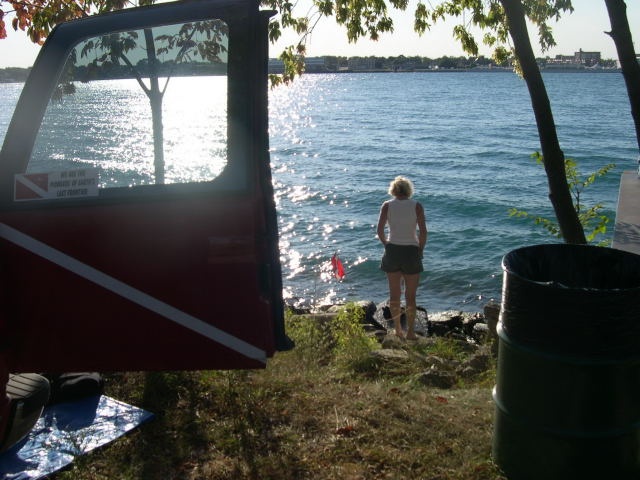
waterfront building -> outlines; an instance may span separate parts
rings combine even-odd
[[[581,49],[574,54],[574,61],[575,63],[589,67],[599,64],[601,60],[601,52],[586,52]]]

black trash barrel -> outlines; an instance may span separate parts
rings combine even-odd
[[[493,458],[510,480],[640,479],[640,256],[613,249],[589,246],[555,244],[526,247],[509,252],[503,259],[503,295],[498,329],[499,349],[496,385],[493,394],[496,408],[494,421]]]

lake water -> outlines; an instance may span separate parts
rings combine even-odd
[[[451,309],[479,312],[487,301],[500,298],[502,280],[501,257],[519,246],[557,241],[537,226],[508,217],[511,206],[552,217],[543,169],[530,158],[540,148],[526,84],[513,73],[389,73],[307,75],[287,87],[278,87],[270,92],[270,144],[280,228],[284,289],[287,302],[306,305],[358,300],[384,301],[387,296],[386,279],[378,267],[382,250],[374,232],[380,205],[387,197],[388,183],[398,174],[408,175],[416,185],[415,197],[425,206],[430,237],[425,252],[425,271],[418,293],[418,304],[432,311]],[[564,154],[579,161],[582,172],[591,172],[613,161],[618,167],[583,193],[586,204],[602,202],[613,223],[621,171],[636,168],[636,142],[622,74],[616,73],[549,73],[545,77]],[[22,84],[0,84],[0,138],[3,138]],[[337,252],[345,265],[346,276],[341,283],[330,275],[330,257]]]

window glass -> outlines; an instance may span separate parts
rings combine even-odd
[[[26,173],[71,172],[87,171],[96,176],[100,188],[210,181],[221,173],[227,162],[227,63],[228,27],[221,19],[116,33],[87,39],[72,50],[57,88],[49,104]]]

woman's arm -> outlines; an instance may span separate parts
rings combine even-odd
[[[388,216],[388,203],[384,202],[381,208],[378,221],[377,230],[377,235],[382,244],[386,245],[387,241],[385,233],[385,227],[387,222]]]
[[[428,232],[426,224],[426,219],[424,209],[422,205],[418,202],[416,206],[417,224],[419,232],[418,239],[420,248],[423,250],[427,242]]]

